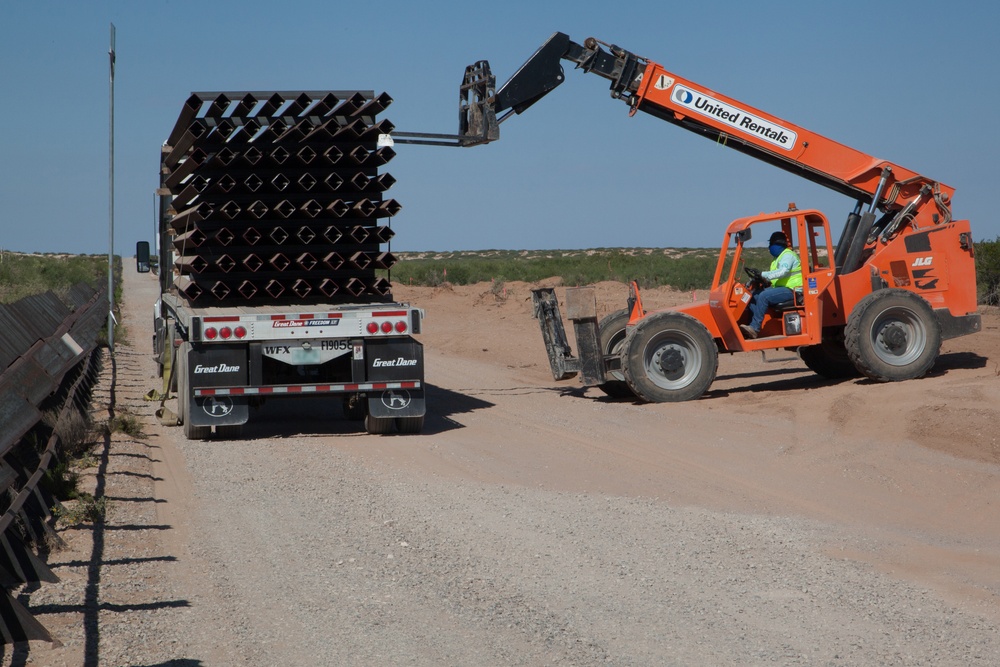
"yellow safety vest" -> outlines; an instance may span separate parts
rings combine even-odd
[[[792,289],[803,286],[801,266],[798,256],[791,248],[786,248],[772,262],[770,268],[771,272],[779,269],[779,260],[787,253],[791,253],[793,260],[792,269],[790,273],[782,278],[772,281],[772,285],[776,287],[787,287]]]

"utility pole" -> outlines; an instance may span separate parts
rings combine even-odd
[[[108,261],[108,300],[109,304],[108,323],[108,342],[110,354],[114,355],[114,326],[115,322],[114,313],[114,272],[113,268],[114,252],[114,115],[114,84],[116,55],[115,50],[115,27],[112,22],[110,29],[109,72],[110,76],[109,97],[109,238]]]

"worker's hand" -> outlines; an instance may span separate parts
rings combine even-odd
[[[745,272],[750,276],[751,280],[747,287],[756,292],[757,289],[762,289],[770,286],[771,282],[762,276],[762,272],[756,268],[750,267],[744,267]]]

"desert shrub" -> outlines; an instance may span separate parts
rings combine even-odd
[[[3,252],[0,264],[0,303],[11,303],[24,297],[51,291],[61,296],[66,294],[70,287],[79,283],[84,283],[96,287],[107,284],[107,255],[46,255]],[[116,263],[115,272],[120,277],[120,257]]]
[[[992,241],[981,241],[975,244],[976,270],[978,298],[979,303],[989,305],[1000,305],[1000,237]]]
[[[69,502],[53,508],[53,515],[61,526],[73,526],[85,523],[97,523],[103,520],[107,512],[108,503],[106,497],[97,498],[87,493],[80,493]]]
[[[140,417],[127,411],[121,411],[109,420],[107,427],[108,433],[114,433],[119,432],[137,438],[144,436],[142,421]]]
[[[497,251],[438,253],[399,253],[400,260],[392,270],[390,277],[394,283],[435,286],[444,280],[453,284],[470,284],[480,282],[513,281],[536,282],[555,276],[561,276],[565,285],[575,286],[604,281],[624,281],[636,280],[644,287],[670,285],[682,289],[703,289],[708,287],[714,271],[717,258],[714,250],[600,249],[587,251]]]

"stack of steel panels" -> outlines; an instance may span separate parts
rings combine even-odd
[[[379,139],[392,133],[393,124],[376,118],[392,101],[388,95],[364,91],[192,93],[161,152],[161,195],[171,196],[165,215],[169,243],[174,247],[173,286],[195,306],[274,303],[341,303],[391,300],[389,282],[377,270],[390,268],[397,260],[381,247],[394,235],[389,226],[378,224],[400,211],[399,203],[382,195],[394,182],[392,175],[378,171],[395,153]]]

